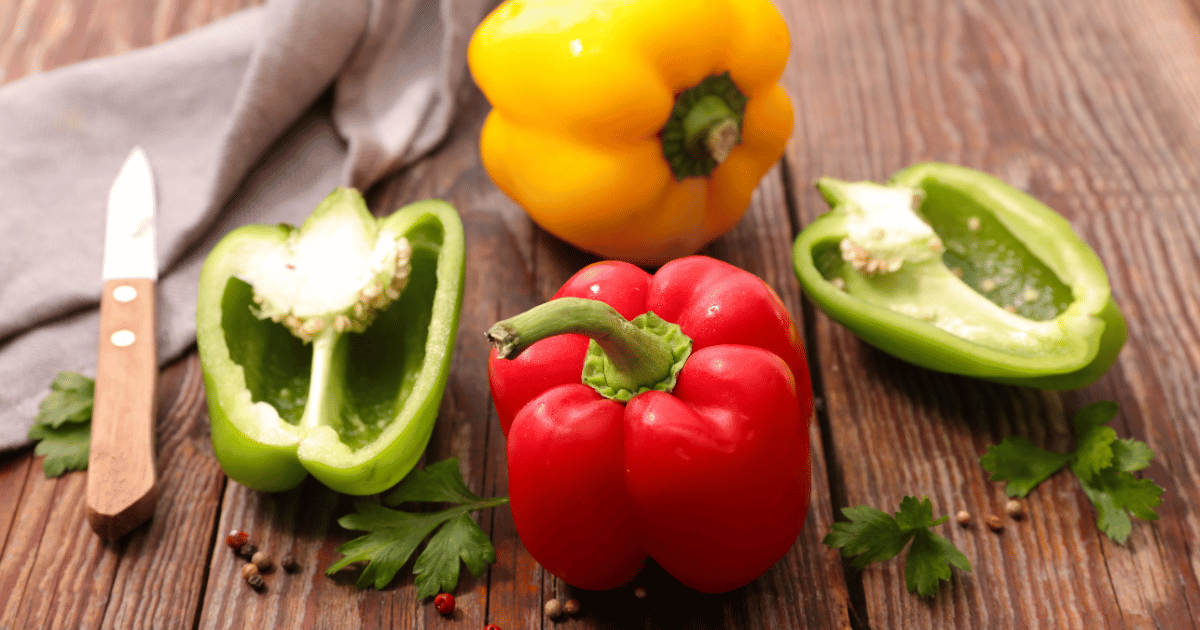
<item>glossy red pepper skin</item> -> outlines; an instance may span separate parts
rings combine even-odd
[[[511,507],[520,538],[533,557],[548,570],[576,587],[605,590],[626,584],[638,573],[648,555],[686,586],[705,592],[722,592],[742,586],[765,572],[792,547],[807,513],[810,484],[808,424],[812,409],[811,383],[799,336],[782,302],[759,278],[724,262],[695,255],[667,263],[654,276],[631,264],[609,261],[588,266],[570,279],[553,297],[582,297],[606,301],[628,320],[648,310],[680,326],[694,345],[672,392],[648,391],[623,404],[603,397],[580,380],[588,339],[581,335],[562,335],[538,341],[512,361],[489,357],[489,381],[501,424],[506,435]]]

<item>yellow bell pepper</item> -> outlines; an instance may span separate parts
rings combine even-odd
[[[480,25],[470,41],[468,60],[473,77],[494,108],[483,127],[480,143],[482,162],[496,184],[547,231],[580,248],[603,256],[651,266],[694,252],[733,227],[745,212],[756,184],[782,154],[794,124],[791,100],[778,83],[791,48],[786,24],[769,0],[509,0],[495,9]]]

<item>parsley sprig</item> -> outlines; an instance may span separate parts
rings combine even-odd
[[[40,404],[39,413],[27,435],[29,439],[38,441],[34,455],[44,456],[43,468],[46,478],[57,477],[69,471],[86,470],[90,451],[90,423],[93,411],[94,391],[94,380],[75,372],[60,372],[51,384],[51,392]]]
[[[340,518],[338,523],[346,529],[371,532],[341,545],[336,551],[345,555],[326,571],[330,575],[353,563],[368,562],[357,580],[358,586],[382,589],[390,583],[423,541],[428,540],[413,564],[414,581],[419,599],[454,590],[458,582],[461,560],[475,577],[481,575],[487,565],[496,561],[495,550],[487,535],[471,517],[469,513],[509,503],[507,497],[483,498],[469,491],[462,477],[455,457],[428,466],[423,470],[415,469],[392,491],[383,498],[384,503],[391,506],[416,502],[453,504],[448,508],[434,512],[406,512],[367,502],[356,504],[356,512]]]
[[[1033,488],[1068,464],[1096,510],[1098,528],[1115,542],[1124,544],[1132,530],[1130,515],[1152,522],[1158,518],[1154,508],[1161,504],[1163,489],[1151,480],[1137,478],[1133,473],[1149,466],[1155,453],[1144,443],[1133,439],[1119,439],[1114,429],[1106,425],[1118,412],[1118,404],[1111,401],[1099,401],[1085,406],[1075,414],[1072,425],[1076,440],[1076,449],[1062,454],[1041,449],[1024,437],[1011,436],[988,449],[979,461],[994,481],[1007,481],[1005,491],[1008,496],[1025,497]]]
[[[850,522],[835,522],[822,542],[831,548],[840,549],[844,557],[854,557],[853,566],[861,568],[873,562],[888,560],[898,554],[912,541],[905,562],[905,578],[907,590],[929,598],[936,593],[940,580],[950,580],[952,566],[971,572],[970,562],[949,540],[932,532],[930,528],[944,523],[949,516],[933,521],[931,502],[927,497],[921,500],[906,495],[894,516],[876,508],[863,505],[843,508],[842,512]]]

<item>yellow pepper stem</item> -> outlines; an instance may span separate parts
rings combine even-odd
[[[691,107],[683,119],[685,145],[690,153],[698,157],[709,156],[718,164],[724,161],[732,149],[740,140],[740,117],[732,111],[723,99],[717,96],[710,95],[702,98]]]
[[[737,87],[727,73],[710,76],[677,96],[675,106],[668,121],[660,133],[664,154],[677,180],[687,177],[706,177],[725,159],[740,141],[741,126],[747,99]]]

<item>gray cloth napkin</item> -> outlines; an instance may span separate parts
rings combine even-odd
[[[157,189],[158,349],[160,363],[177,357],[194,342],[195,295],[203,257],[221,236],[243,223],[300,223],[338,184],[362,189],[430,151],[448,131],[466,74],[465,49],[470,35],[492,0],[270,0],[266,5],[246,10],[158,45],[114,57],[92,60],[22,79],[0,89],[0,450],[20,447],[54,376],[60,371],[95,372],[106,203],[109,188],[131,148],[142,145],[151,163]]]

